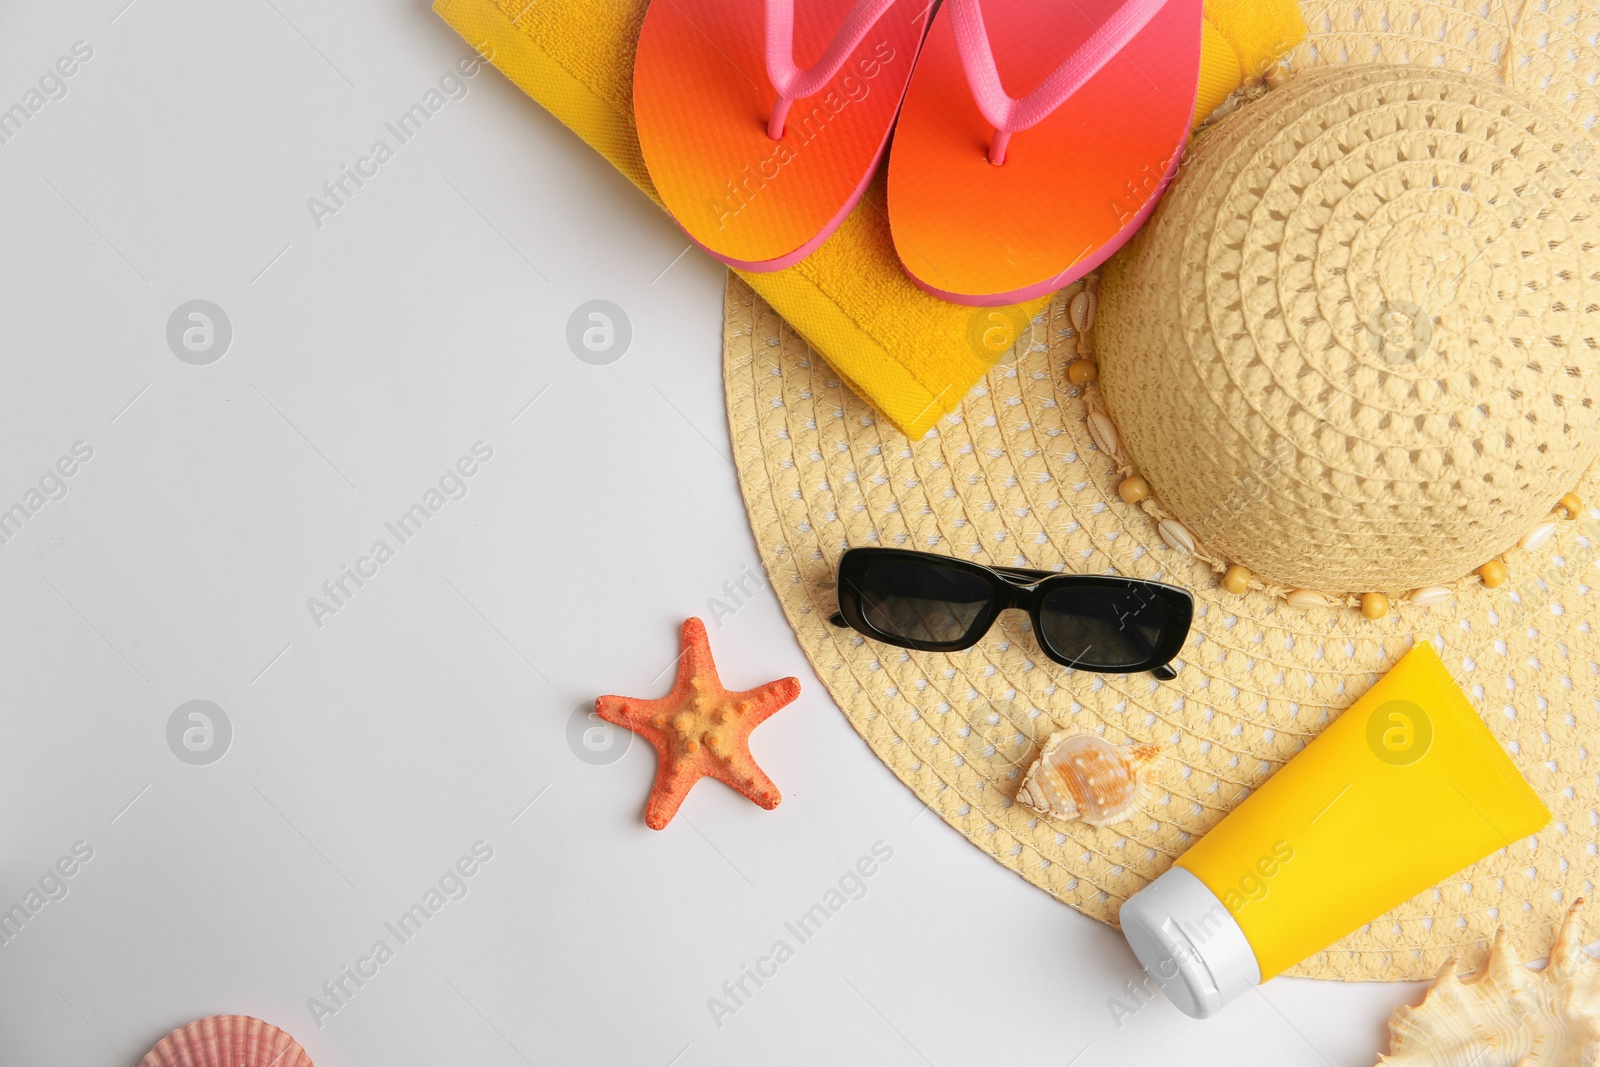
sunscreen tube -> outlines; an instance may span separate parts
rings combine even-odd
[[[1144,968],[1181,1010],[1195,1018],[1207,1018],[1248,987],[1263,982],[1475,861],[1541,829],[1552,817],[1474,710],[1429,643],[1419,644],[1357,702],[1178,859],[1176,865],[1123,904],[1119,924]]]

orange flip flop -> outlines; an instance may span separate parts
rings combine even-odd
[[[947,0],[927,34],[898,122],[889,168],[888,205],[895,245],[903,266],[919,287],[948,301],[981,306],[1007,305],[1048,294],[1091,271],[1125,243],[1145,220],[1179,166],[1197,96],[1204,0]]]
[[[806,0],[797,16],[793,0],[653,0],[644,18],[635,62],[634,108],[641,149],[651,177],[668,210],[693,241],[721,261],[749,271],[780,270],[801,260],[830,236],[859,200],[882,157],[928,23],[929,0]]]

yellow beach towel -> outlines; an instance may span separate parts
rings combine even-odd
[[[961,402],[1046,301],[1042,299],[1010,309],[979,309],[944,302],[919,290],[904,274],[893,249],[881,175],[852,215],[815,253],[794,267],[779,272],[741,275],[834,369],[842,379],[915,440]],[[436,0],[434,10],[523,90],[577,134],[659,204],[638,145],[631,104],[634,53],[647,0]],[[1207,116],[1229,95],[1298,43],[1306,31],[1295,0],[1207,0],[1197,117]]]

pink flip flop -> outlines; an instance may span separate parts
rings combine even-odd
[[[1189,133],[1199,75],[1204,0],[946,0],[927,35],[898,122],[889,164],[888,205],[895,245],[903,266],[916,284],[944,300],[979,306],[1006,305],[1048,294],[1089,272],[1122,246],[1144,221],[1178,167]],[[1018,99],[1007,87],[1028,90]]]
[[[928,20],[929,0],[806,0],[797,17],[793,0],[653,0],[644,19],[635,62],[634,107],[640,145],[653,182],[666,207],[690,238],[719,260],[748,271],[771,271],[791,266],[813,251],[843,222],[863,194],[885,150]]]

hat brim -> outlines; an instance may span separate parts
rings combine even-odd
[[[1497,737],[1556,816],[1550,829],[1496,853],[1305,961],[1290,974],[1350,980],[1424,979],[1452,955],[1475,959],[1503,924],[1523,959],[1542,955],[1572,898],[1593,890],[1600,868],[1586,835],[1600,800],[1596,776],[1585,768],[1600,681],[1593,630],[1600,538],[1593,516],[1565,524],[1535,572],[1524,566],[1507,589],[1472,588],[1447,604],[1369,621],[1347,608],[1300,610],[1263,594],[1227,594],[1208,565],[1168,548],[1143,512],[1117,498],[1114,466],[1090,441],[1083,401],[1063,374],[1075,346],[1067,310],[1076,285],[1052,301],[1028,351],[996,369],[928,438],[912,443],[873,413],[742,281],[730,277],[726,298],[725,377],[736,464],[761,556],[803,649],[830,693],[876,754],[933,810],[996,860],[1088,916],[1112,924],[1121,902],[1156,876],[1353,701],[1418,640],[1432,640]],[[1072,672],[1045,659],[1019,613],[1008,613],[976,648],[959,654],[923,654],[885,646],[832,626],[834,568],[846,547],[898,546],[991,563],[1165,580],[1194,592],[1197,618],[1176,680]],[[1105,828],[1041,817],[1012,800],[1023,773],[1045,740],[1058,729],[1162,746],[1144,807],[1127,821]],[[1593,471],[1579,494],[1592,501],[1598,486]]]

